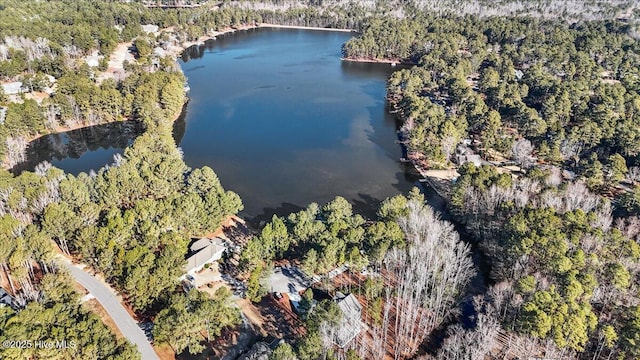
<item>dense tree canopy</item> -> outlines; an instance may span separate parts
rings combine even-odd
[[[438,356],[446,359],[472,356],[482,359],[497,342],[498,333],[509,334],[510,342],[531,344],[532,349],[545,347],[547,357],[565,356],[587,358],[602,356],[632,358],[637,355],[633,321],[637,303],[638,225],[637,176],[639,123],[636,116],[640,96],[639,79],[640,43],[629,21],[605,20],[573,23],[529,18],[458,16],[415,12],[416,16],[401,18],[369,18],[361,35],[350,40],[342,49],[347,58],[416,64],[395,72],[388,81],[388,100],[403,125],[401,131],[411,161],[424,168],[457,167],[450,198],[453,214],[477,240],[490,265],[492,286],[474,303],[481,315],[474,330],[453,326]],[[481,155],[482,166],[477,167],[463,159],[468,151]],[[511,163],[520,166],[517,172],[497,166]],[[543,353],[531,350],[528,357]]]
[[[43,277],[41,284],[43,289],[40,301],[30,303],[19,312],[15,312],[8,307],[0,307],[0,341],[25,341],[23,345],[9,346],[4,346],[0,349],[0,353],[4,359],[46,358],[68,359],[93,358],[120,360],[141,358],[134,346],[122,340],[117,339],[95,314],[90,313],[80,302],[79,296],[70,284],[70,280],[64,274],[48,274]],[[44,344],[55,344],[49,348],[37,343]],[[58,343],[62,344],[62,348],[58,347]]]
[[[638,121],[640,50],[639,42],[631,37],[628,23],[612,21],[580,23],[569,26],[559,22],[543,21],[527,18],[489,18],[419,15],[413,18],[399,19],[371,19],[366,25],[363,34],[346,43],[343,50],[346,57],[372,59],[389,59],[417,64],[417,66],[395,72],[389,81],[388,90],[389,99],[404,122],[403,130],[409,149],[423,155],[430,164],[447,164],[452,154],[451,147],[464,138],[473,137],[481,141],[483,157],[491,160],[493,149],[509,158],[513,143],[521,137],[527,137],[534,145],[534,152],[540,160],[566,166],[589,177],[593,177],[588,168],[594,162],[574,163],[574,158],[587,160],[593,154],[598,161],[611,163],[610,183],[615,184],[622,180],[626,165],[637,165],[640,143]],[[596,188],[604,183],[593,183]]]
[[[212,299],[208,294],[197,291],[192,291],[187,294],[175,294],[170,298],[168,307],[158,313],[154,330],[155,340],[167,342],[174,350],[178,354],[186,350],[192,354],[198,354],[204,349],[203,343],[203,334],[212,339],[220,335],[223,328],[237,324],[241,321],[237,309],[232,307],[227,304],[231,295],[227,287],[220,287]]]
[[[625,315],[633,311],[638,283],[637,264],[640,259],[640,246],[638,242],[638,217],[620,218],[613,223],[610,202],[590,192],[583,182],[558,183],[554,169],[541,174],[531,170],[527,176],[514,181],[490,167],[476,168],[471,165],[461,168],[461,175],[454,188],[453,205],[455,210],[471,231],[479,237],[483,251],[491,260],[492,279],[499,284],[494,292],[489,292],[488,301],[495,303],[504,327],[540,339],[552,339],[557,347],[570,349],[585,356],[593,352],[601,352],[604,333],[609,337],[607,351],[623,357],[630,356],[638,350],[619,335],[628,332]]]

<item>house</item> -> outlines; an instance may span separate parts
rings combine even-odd
[[[100,64],[100,55],[98,50],[94,50],[89,56],[86,56],[84,60],[89,67],[98,67]]]
[[[189,252],[187,255],[187,264],[184,269],[186,274],[193,275],[202,269],[205,265],[216,261],[220,259],[226,249],[226,246],[223,239],[217,238],[212,239],[206,238],[202,238],[197,240],[190,245]]]
[[[456,163],[460,166],[467,162],[471,162],[478,167],[482,165],[482,161],[480,156],[474,153],[472,149],[463,143],[456,147],[455,155],[455,159]]]
[[[300,305],[302,300],[302,296],[298,293],[290,292],[292,293],[287,293],[289,299],[294,310],[296,314],[300,314]]]
[[[23,83],[21,81],[17,81],[15,82],[5,83],[1,85],[5,94],[8,95],[15,95],[19,94],[23,92],[23,88],[22,87]]]
[[[339,326],[335,330],[333,341],[339,348],[344,348],[360,333],[362,326],[361,317],[362,319],[362,306],[353,294],[345,295],[339,292],[338,292],[334,298],[343,315]]]
[[[332,279],[348,270],[349,269],[349,265],[347,264],[343,264],[343,265],[330,271],[327,275],[327,278]]]
[[[295,266],[275,266],[269,278],[269,281],[271,292],[275,292],[284,294],[287,293],[293,293],[298,294],[304,291],[311,285],[306,276],[300,269]]]
[[[4,288],[0,288],[0,307],[3,307],[8,306],[12,308],[16,308],[17,304],[15,300]]]
[[[144,33],[149,34],[154,34],[158,32],[159,31],[159,27],[158,25],[150,24],[144,24],[146,25],[141,25],[141,29]]]
[[[469,162],[473,163],[476,167],[480,167],[482,165],[482,161],[480,156],[475,154],[469,155],[470,154],[466,154],[464,155],[456,155],[456,160],[457,164],[461,166],[462,165],[468,162]]]

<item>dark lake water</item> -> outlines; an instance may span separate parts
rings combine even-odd
[[[192,167],[211,166],[219,176],[225,187],[237,192],[244,201],[246,217],[269,217],[274,213],[287,213],[311,202],[325,203],[340,194],[362,210],[371,210],[383,198],[410,190],[415,180],[399,162],[401,150],[396,142],[396,123],[385,109],[385,83],[393,68],[383,64],[355,64],[341,61],[341,45],[351,37],[349,33],[274,29],[258,29],[221,37],[201,47],[193,47],[183,54],[182,66],[191,88],[190,101],[186,110],[186,128],[181,143],[186,162]]]
[[[104,165],[112,163],[114,154],[123,152],[123,149],[132,144],[136,137],[142,133],[143,127],[137,122],[124,121],[89,127],[57,134],[47,135],[31,142],[27,148],[26,161],[15,166],[11,171],[18,173],[27,170],[33,170],[40,162],[47,161],[53,165],[64,170],[69,173],[76,174],[100,169]]]
[[[385,110],[385,82],[392,70],[389,65],[347,63],[340,60],[342,44],[351,37],[348,33],[278,29],[258,29],[222,36],[199,47],[192,47],[183,54],[181,64],[191,88],[190,100],[181,119],[175,123],[176,140],[183,150],[186,163],[192,167],[210,166],[215,170],[225,187],[238,193],[246,206],[241,215],[254,220],[269,219],[273,213],[285,214],[305,206],[311,202],[323,203],[339,195],[351,200],[356,209],[372,216],[379,202],[385,198],[409,190],[418,178],[399,161],[403,153],[397,141],[395,120]],[[56,166],[73,173],[94,169],[111,162],[112,155],[126,146],[136,134],[133,130],[113,135],[107,125],[108,134],[98,138],[88,137],[85,144],[64,147],[65,139],[74,144],[85,134],[54,135],[54,141],[42,137],[42,142],[54,146],[42,148],[32,147],[31,166],[42,160],[49,160]],[[58,152],[57,147],[70,149]]]

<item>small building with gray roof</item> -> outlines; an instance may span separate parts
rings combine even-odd
[[[17,304],[15,298],[10,295],[4,288],[0,288],[0,307],[8,306],[14,309],[18,308],[17,307]]]
[[[184,269],[185,274],[193,275],[203,269],[205,265],[221,259],[226,247],[224,240],[217,238],[212,239],[206,238],[202,238],[195,241],[190,245],[188,254],[186,259],[187,263]]]
[[[334,298],[343,315],[340,323],[335,330],[333,340],[334,343],[341,348],[345,348],[360,332],[362,328],[362,306],[353,294],[345,295],[339,292],[338,292]]]

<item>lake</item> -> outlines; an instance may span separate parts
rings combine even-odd
[[[411,168],[401,164],[402,148],[397,144],[396,121],[385,109],[385,81],[393,70],[389,64],[361,64],[340,61],[341,47],[352,35],[348,33],[284,29],[255,29],[221,36],[184,52],[180,62],[190,87],[190,101],[174,129],[178,145],[183,149],[185,162],[192,167],[210,166],[216,171],[225,188],[238,192],[246,208],[240,215],[255,221],[268,219],[274,214],[285,214],[300,209],[311,202],[324,203],[339,195],[351,201],[357,210],[373,216],[379,201],[387,197],[406,192],[416,184],[417,178]],[[118,140],[111,140],[118,135],[109,135],[109,146],[101,139],[96,139],[101,145],[82,145],[84,153],[68,152],[69,158],[57,153],[52,164],[72,173],[94,169],[110,162],[110,156],[130,143],[133,132],[129,131]],[[42,160],[48,160],[48,149],[38,152],[32,146],[29,162],[35,165],[33,152]],[[53,143],[45,137],[40,140],[45,144]]]
[[[117,153],[122,153],[125,148],[133,143],[136,137],[140,135],[144,130],[141,124],[129,121],[123,121],[83,128],[62,133],[43,136],[31,142],[27,148],[25,161],[16,165],[11,170],[16,174],[26,170],[33,170],[40,162],[47,161],[54,166],[76,175],[82,172],[96,171],[103,166],[113,162],[113,156]]]

